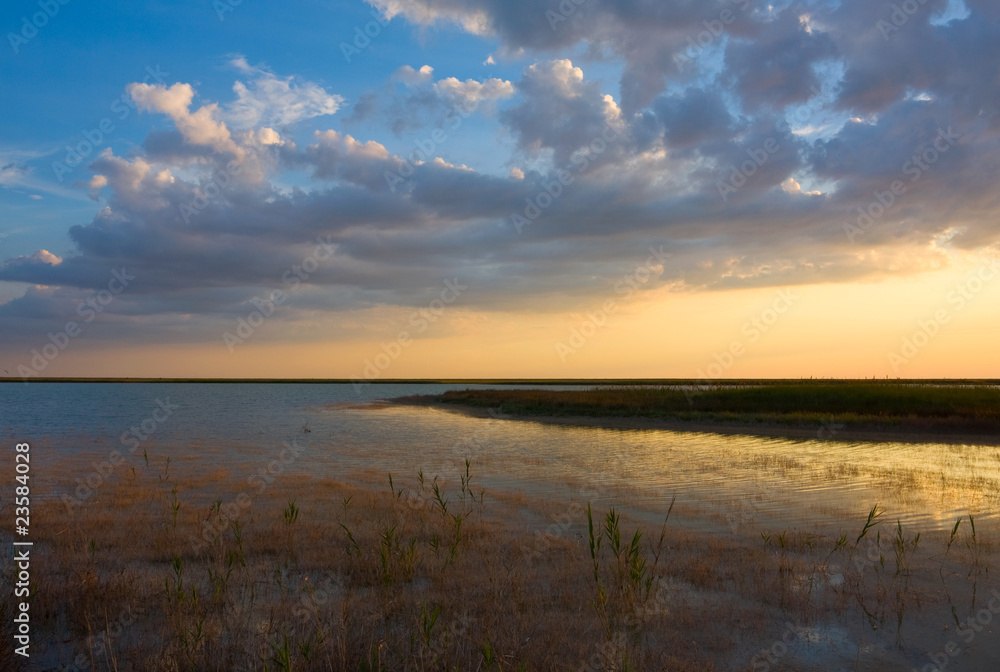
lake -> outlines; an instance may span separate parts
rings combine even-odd
[[[382,404],[379,400],[482,386],[426,384],[352,384],[106,383],[0,384],[0,431],[7,441],[30,441],[39,464],[33,472],[36,479],[45,479],[43,465],[63,462],[84,465],[105,459],[116,449],[134,465],[141,464],[144,449],[205,469],[219,467],[250,475],[280,453],[283,442],[294,440],[305,449],[288,471],[343,479],[366,469],[393,474],[398,484],[415,483],[417,471],[457,481],[462,459],[470,456],[474,475],[487,490],[508,489],[546,497],[574,497],[594,501],[595,507],[615,503],[651,520],[661,517],[676,493],[680,520],[721,531],[842,526],[845,519],[860,522],[876,502],[887,517],[921,529],[948,529],[959,515],[973,514],[977,521],[996,521],[1000,500],[1000,448],[993,446],[905,443],[871,443],[771,438],[647,429],[604,429],[476,417],[430,408]],[[74,477],[85,481],[87,468]]]

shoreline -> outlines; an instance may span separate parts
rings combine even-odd
[[[506,413],[499,415],[485,407],[442,401],[430,395],[417,395],[386,400],[392,405],[426,407],[472,417],[535,422],[543,424],[611,429],[658,430],[729,435],[745,435],[767,438],[876,443],[936,443],[954,445],[1000,446],[1000,435],[930,431],[917,428],[888,429],[876,426],[858,426],[854,427],[785,425],[777,423],[760,423],[756,424],[684,420],[630,416],[539,415],[519,413]]]

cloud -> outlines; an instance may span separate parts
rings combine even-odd
[[[624,126],[621,112],[612,96],[602,93],[597,83],[585,81],[583,71],[567,59],[532,64],[527,68],[517,87],[522,96],[520,104],[501,112],[501,119],[512,131],[520,148],[528,154],[535,155],[545,150],[552,150],[557,164],[566,165],[574,153],[587,148],[604,134],[607,128],[621,130]]]
[[[718,141],[731,136],[734,122],[721,93],[691,86],[682,93],[662,96],[654,102],[652,107],[656,121],[663,130],[663,138],[671,148],[685,148]]]
[[[277,145],[284,144],[284,140],[282,140],[280,134],[273,129],[265,127],[258,130],[256,134],[258,142],[262,145],[266,146],[271,145]]]
[[[133,83],[126,89],[141,110],[165,114],[171,118],[184,140],[191,145],[208,147],[219,153],[230,153],[242,158],[243,150],[235,144],[225,123],[217,119],[220,107],[214,103],[198,108],[193,114],[189,109],[193,100],[194,90],[189,84],[179,83],[170,86]]]
[[[224,118],[234,128],[243,129],[261,126],[286,126],[317,117],[334,114],[345,104],[342,96],[328,93],[322,86],[292,76],[282,78],[261,67],[250,66],[244,57],[238,56],[229,63],[249,78],[247,82],[237,81],[232,88],[238,98],[224,108]]]
[[[51,156],[53,150],[21,149],[2,149],[0,153],[0,188],[22,193],[31,192],[39,192],[56,195],[64,199],[83,201],[88,200],[77,190],[63,187],[48,179],[45,175],[41,175],[35,162],[41,158]],[[28,198],[35,200],[41,200],[42,196],[37,193],[27,193]]]
[[[365,121],[374,117],[378,110],[378,95],[373,92],[366,92],[359,97],[345,121],[347,123],[356,123]]]
[[[452,76],[438,81],[434,85],[434,90],[451,103],[467,110],[474,109],[484,103],[492,103],[513,96],[515,92],[515,88],[511,82],[495,78],[490,79],[480,82],[469,78],[463,82]]]
[[[402,14],[412,21],[424,26],[431,25],[439,21],[449,21],[459,24],[468,32],[479,35],[484,35],[490,32],[490,19],[486,11],[464,6],[460,3],[452,3],[448,6],[433,6],[429,3],[422,3],[415,0],[374,0],[369,3],[378,8],[386,19],[391,19]]]
[[[949,250],[968,251],[994,245],[1000,236],[1000,204],[996,198],[1000,168],[1000,9],[990,0],[967,0],[968,17],[932,24],[945,2],[935,0],[885,40],[877,26],[891,9],[877,3],[789,2],[770,4],[725,0],[681,3],[588,1],[552,31],[543,5],[525,0],[381,0],[373,3],[388,15],[477,34],[500,59],[514,55],[527,62],[519,79],[461,79],[428,67],[402,66],[384,87],[359,96],[349,115],[350,134],[331,117],[344,103],[317,85],[234,60],[243,82],[230,101],[195,106],[192,86],[132,86],[143,110],[169,115],[176,128],[152,131],[127,157],[104,151],[89,167],[95,174],[81,189],[101,195],[101,212],[69,229],[74,249],[56,265],[36,254],[0,264],[0,279],[59,288],[33,291],[0,309],[2,315],[44,315],[107,282],[108,268],[142,268],[142,279],[112,311],[122,319],[145,315],[168,324],[182,313],[214,339],[213,325],[246,309],[248,300],[275,286],[322,238],[337,249],[275,320],[312,323],[326,315],[378,305],[417,305],[448,276],[477,287],[462,300],[475,309],[540,310],[591,305],[595,296],[614,296],[614,281],[660,244],[675,255],[648,287],[697,291],[853,280],[920,273],[949,263]],[[441,130],[449,112],[463,105],[484,110],[473,139],[500,137],[491,152],[471,152],[446,161],[436,146],[416,161],[393,135],[426,126]],[[843,229],[898,179],[907,189],[861,239],[851,243]],[[929,152],[942,130],[953,129],[958,138],[914,176],[913,166]],[[282,125],[311,120],[312,137],[300,148]],[[12,184],[25,176],[24,161],[1,161]],[[728,8],[733,16],[716,34],[702,35]],[[201,205],[187,222],[180,212],[193,202]]]
[[[32,261],[42,263],[53,266],[61,264],[63,260],[59,257],[46,250],[42,249],[35,252],[29,259]]]
[[[782,190],[787,194],[794,195],[821,196],[822,192],[814,190],[807,192],[803,192],[801,184],[793,178],[790,177],[780,184]]]
[[[433,74],[433,68],[429,65],[420,66],[419,71],[408,65],[403,65],[394,74],[392,78],[409,86],[413,86],[431,81]]]
[[[406,64],[393,73],[391,81],[401,83],[402,87],[390,84],[381,95],[371,91],[362,95],[347,121],[351,123],[381,118],[386,120],[392,131],[398,135],[427,126],[441,126],[445,120],[457,114],[468,115],[478,110],[485,115],[490,115],[498,102],[511,98],[517,91],[512,82],[493,77],[482,81],[472,79],[460,80],[454,77],[446,77],[434,82],[432,66],[424,65],[418,71]]]
[[[108,185],[108,180],[104,175],[96,174],[90,180],[88,184],[90,197],[95,200],[99,197],[101,189]]]
[[[0,162],[0,185],[7,187],[8,186],[19,185],[23,184],[31,169],[26,164],[13,162]]]
[[[737,91],[745,109],[754,110],[763,107],[778,109],[808,100],[821,85],[815,66],[819,63],[837,58],[839,54],[834,40],[827,34],[813,28],[793,11],[784,11],[773,20],[762,25],[750,39],[731,39],[725,52],[725,67],[723,81]]]

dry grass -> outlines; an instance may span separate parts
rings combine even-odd
[[[84,504],[69,511],[55,499],[35,504],[32,614],[38,660],[44,670],[80,660],[99,670],[749,670],[754,653],[780,635],[785,622],[822,624],[864,615],[874,624],[890,622],[933,594],[911,572],[920,548],[901,531],[902,556],[883,564],[853,561],[876,531],[842,542],[802,532],[752,536],[722,536],[682,529],[669,520],[662,528],[643,529],[618,514],[595,510],[589,526],[586,502],[535,501],[519,494],[481,492],[473,476],[436,493],[434,481],[405,477],[362,473],[349,482],[285,475],[260,490],[222,470],[200,476],[187,469],[146,467],[122,473]],[[992,549],[982,539],[970,544],[962,528],[947,557],[981,567]],[[844,583],[830,583],[834,564],[841,564]]]

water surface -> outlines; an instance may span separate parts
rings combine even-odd
[[[415,482],[417,470],[457,482],[458,466],[466,456],[472,459],[474,474],[485,487],[520,490],[530,494],[591,500],[600,506],[617,503],[661,516],[675,493],[687,511],[714,520],[720,529],[740,530],[822,525],[862,517],[877,502],[889,518],[930,530],[951,526],[957,516],[971,513],[982,521],[996,519],[1000,497],[1000,447],[925,443],[871,443],[770,438],[661,430],[605,429],[475,417],[429,408],[372,404],[379,399],[490,386],[447,385],[253,384],[137,383],[0,384],[0,434],[8,441],[29,441],[42,460],[69,457],[103,459],[116,448],[138,466],[143,450],[163,452],[210,469],[220,467],[249,475],[278,456],[284,442],[295,441],[305,448],[288,472],[343,478],[366,469],[393,473],[398,483]],[[130,428],[145,436],[138,451],[128,452],[136,443]]]

